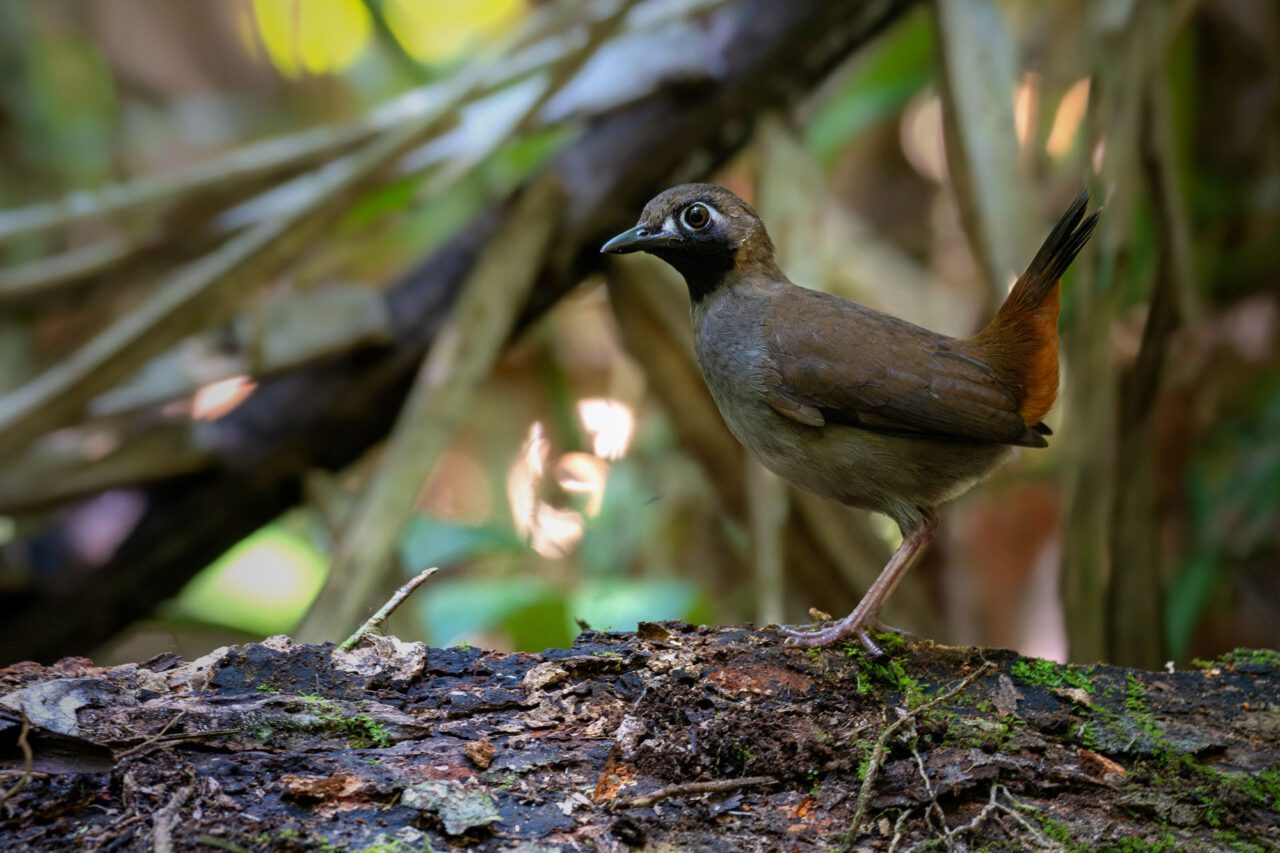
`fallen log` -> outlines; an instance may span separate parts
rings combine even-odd
[[[350,653],[278,638],[221,650],[189,663],[169,654],[141,664],[99,669],[83,658],[0,669],[0,848],[47,850],[570,850],[1092,849],[1161,850],[1273,850],[1280,822],[1280,654],[1239,651],[1196,671],[1150,672],[1107,666],[1062,666],[1000,650],[944,647],[885,634],[889,657],[874,659],[853,645],[813,651],[785,647],[774,631],[642,623],[637,634],[584,632],[572,648],[507,654],[463,647],[437,649],[378,636]]]

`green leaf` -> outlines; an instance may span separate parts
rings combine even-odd
[[[454,643],[462,638],[498,629],[511,632],[518,647],[523,649],[568,643],[569,635],[565,623],[563,595],[546,581],[530,576],[490,577],[447,579],[433,585],[418,601],[429,643],[438,646]]]
[[[461,524],[426,515],[417,515],[411,522],[399,544],[400,558],[410,577],[431,566],[446,567],[453,564],[496,554],[525,552],[525,546],[510,526],[500,525],[477,526]]]
[[[639,621],[657,621],[689,618],[697,601],[697,591],[692,582],[676,578],[651,578],[635,579],[613,578],[594,578],[583,582],[573,593],[569,605],[571,616],[582,619],[597,630],[633,631]]]
[[[859,133],[900,112],[913,97],[931,83],[934,77],[934,43],[932,23],[928,15],[921,11],[902,20],[860,58],[855,68],[818,109],[810,121],[806,135],[807,146],[824,162],[829,162]]]

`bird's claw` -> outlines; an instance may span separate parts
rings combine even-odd
[[[826,646],[856,635],[865,647],[874,655],[879,656],[883,654],[870,638],[860,620],[853,620],[845,618],[825,628],[813,629],[796,629],[779,625],[779,630],[787,636],[785,643],[791,646],[812,648]]]
[[[778,626],[778,630],[787,636],[785,644],[789,646],[812,648],[826,646],[847,639],[855,637],[872,658],[882,658],[887,656],[885,651],[876,643],[868,626],[860,619],[847,617],[825,628],[798,629],[785,626]],[[872,622],[876,630],[887,630],[879,622]],[[888,632],[901,634],[905,633],[889,627]]]

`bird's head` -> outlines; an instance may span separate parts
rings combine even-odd
[[[612,238],[600,250],[605,253],[620,254],[643,251],[661,258],[683,275],[695,302],[736,278],[758,274],[780,276],[773,259],[774,248],[763,224],[752,208],[728,190],[713,184],[684,184],[666,190],[655,197],[646,205],[636,226]]]

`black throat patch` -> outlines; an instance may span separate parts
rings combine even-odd
[[[727,246],[704,243],[700,245],[672,247],[659,250],[653,253],[672,266],[685,278],[691,300],[695,304],[721,287],[735,266],[735,252]]]

